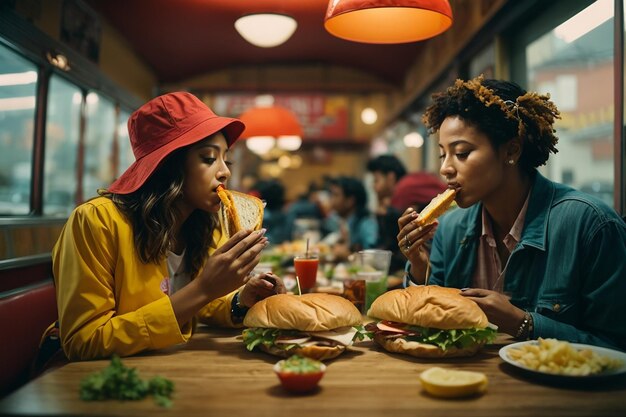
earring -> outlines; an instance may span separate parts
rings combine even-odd
[[[510,159],[509,161],[508,159],[508,164],[510,165],[514,165],[515,163],[516,162],[512,159]]]

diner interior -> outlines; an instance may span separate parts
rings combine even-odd
[[[378,230],[390,236],[386,246],[352,246],[344,254],[333,249],[341,239],[340,228],[333,220],[333,190],[339,178],[358,179],[366,193],[365,210],[374,215],[381,203],[368,162],[390,154],[414,177],[424,203],[412,201],[401,207],[421,208],[448,187],[440,172],[442,161],[437,138],[422,120],[434,93],[444,91],[458,79],[486,78],[513,81],[529,91],[548,93],[562,115],[554,124],[559,151],[537,170],[548,179],[585,192],[626,218],[624,26],[625,0],[149,0],[3,0],[0,4],[0,324],[4,334],[0,358],[0,415],[273,415],[420,415],[593,416],[626,415],[626,363],[617,374],[579,381],[517,369],[500,355],[514,340],[502,334],[473,358],[421,359],[383,351],[371,341],[355,343],[343,355],[326,363],[320,386],[302,396],[284,390],[272,370],[278,358],[244,348],[240,331],[201,325],[188,343],[121,358],[146,378],[160,375],[176,382],[172,404],[163,408],[151,401],[81,401],[78,382],[110,364],[108,358],[74,362],[41,374],[32,371],[43,333],[59,314],[52,270],[52,250],[73,210],[109,186],[135,161],[127,122],[132,113],[154,97],[176,92],[191,92],[218,115],[242,120],[246,126],[240,139],[228,150],[232,173],[227,188],[263,199],[268,242],[255,272],[276,272],[290,293],[314,292],[341,296],[353,302],[365,319],[372,302],[349,280],[368,262],[385,272],[382,293],[407,286],[406,258],[396,240],[400,228],[395,220]],[[480,393],[460,400],[445,400],[424,392],[419,373],[433,366],[485,373],[490,385]],[[315,277],[309,288],[301,281],[294,256],[317,254]],[[357,252],[366,249],[390,252],[372,261]]]

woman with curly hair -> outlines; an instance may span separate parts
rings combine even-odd
[[[409,208],[399,220],[398,241],[408,259],[407,275],[413,283],[461,288],[463,295],[474,300],[501,331],[522,340],[541,337],[626,349],[626,304],[622,301],[626,289],[626,224],[613,209],[591,196],[545,178],[535,169],[547,162],[550,153],[557,153],[554,123],[560,114],[549,96],[525,91],[515,83],[479,77],[469,81],[459,80],[444,92],[433,95],[433,102],[426,110],[423,120],[432,132],[437,134],[441,160],[440,172],[450,187],[456,189],[456,203],[460,208],[451,211],[431,225],[420,227],[416,223],[417,213]],[[423,245],[432,239],[430,254]]]

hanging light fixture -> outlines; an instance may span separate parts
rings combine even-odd
[[[370,107],[367,107],[362,110],[361,114],[361,118],[362,122],[368,125],[373,125],[378,119],[378,114],[375,109],[374,109]]]
[[[271,105],[267,106],[259,106],[248,109],[238,117],[246,126],[241,138],[246,140],[246,147],[260,156],[268,152],[275,146],[286,151],[294,151],[300,148],[302,141],[303,132],[300,124],[295,115],[289,110],[280,106]]]
[[[448,0],[330,0],[327,9],[324,26],[329,33],[340,38],[358,42],[380,44],[389,44],[413,42],[431,38],[447,30],[452,24],[453,20],[452,11]]]
[[[291,16],[275,13],[258,13],[243,16],[236,20],[234,25],[239,34],[247,41],[252,44],[259,47],[268,48],[281,45],[289,39],[297,28],[297,22]]]

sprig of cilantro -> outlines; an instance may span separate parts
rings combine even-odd
[[[174,384],[172,381],[160,376],[157,376],[148,381],[142,380],[138,374],[136,368],[130,368],[125,366],[117,355],[114,355],[109,366],[101,371],[91,374],[84,378],[80,383],[80,398],[85,401],[93,401],[113,399],[122,401],[129,400],[139,400],[144,398],[149,395],[153,396],[155,401],[159,406],[169,408],[172,404],[171,397],[174,390]]]

